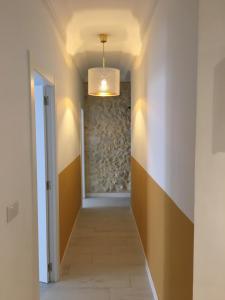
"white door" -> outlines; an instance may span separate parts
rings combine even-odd
[[[36,147],[37,169],[37,188],[38,210],[38,229],[39,251],[39,281],[45,283],[49,283],[49,221],[48,214],[49,216],[48,197],[48,181],[47,147],[47,124],[46,120],[44,86],[40,84],[35,86],[35,106],[36,128]]]

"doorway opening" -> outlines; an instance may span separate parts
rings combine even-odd
[[[39,281],[41,289],[48,283],[57,281],[59,277],[59,233],[58,226],[59,222],[58,211],[57,174],[56,156],[55,109],[54,84],[49,81],[37,71],[32,71],[31,82],[32,80],[32,91],[31,95],[32,105],[33,149],[34,162],[34,184],[36,188],[34,198],[37,200],[36,209],[38,240],[38,257]]]

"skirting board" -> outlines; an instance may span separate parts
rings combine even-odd
[[[87,198],[83,199],[82,203],[82,207],[85,208],[104,207],[129,207],[130,205],[130,198],[128,197],[124,198],[126,197],[117,198],[119,197],[112,197],[106,196],[108,197],[98,197],[100,198],[95,197],[91,198]]]
[[[153,296],[153,300],[158,300],[158,296],[157,293],[153,280],[149,267],[147,259],[145,253],[141,238],[136,221],[136,220],[134,216],[132,208],[131,209],[131,213],[133,217],[136,227],[136,229],[138,233],[139,241],[141,245],[142,249],[145,259],[145,266],[149,282],[152,292]]]
[[[130,198],[131,194],[129,192],[125,192],[123,193],[88,193],[86,194],[86,198]]]
[[[69,246],[71,241],[72,235],[72,234],[74,231],[77,224],[77,222],[81,209],[82,208],[80,208],[77,214],[76,218],[74,222],[73,227],[68,240],[63,256],[63,257],[60,263],[60,277],[62,274],[62,272],[65,258],[68,251]]]

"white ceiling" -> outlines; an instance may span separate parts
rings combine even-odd
[[[87,71],[89,67],[93,67],[101,65],[101,55],[102,47],[99,41],[98,33],[104,33],[110,34],[106,46],[106,65],[110,67],[115,67],[121,69],[121,76],[122,80],[129,80],[129,71],[134,59],[140,52],[142,45],[143,36],[150,21],[153,10],[156,4],[157,0],[90,0],[46,0],[50,8],[65,39],[66,47],[68,53],[74,56],[77,65],[85,81],[87,77]]]

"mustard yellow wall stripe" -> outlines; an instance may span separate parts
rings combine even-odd
[[[60,259],[62,260],[67,243],[69,238],[78,212],[81,206],[81,169],[80,156],[77,158],[59,174],[59,208],[60,230]]]
[[[159,300],[192,300],[193,278],[193,249],[194,225],[175,204],[172,200],[150,176],[136,160],[132,158],[132,208],[138,227],[144,248]]]

